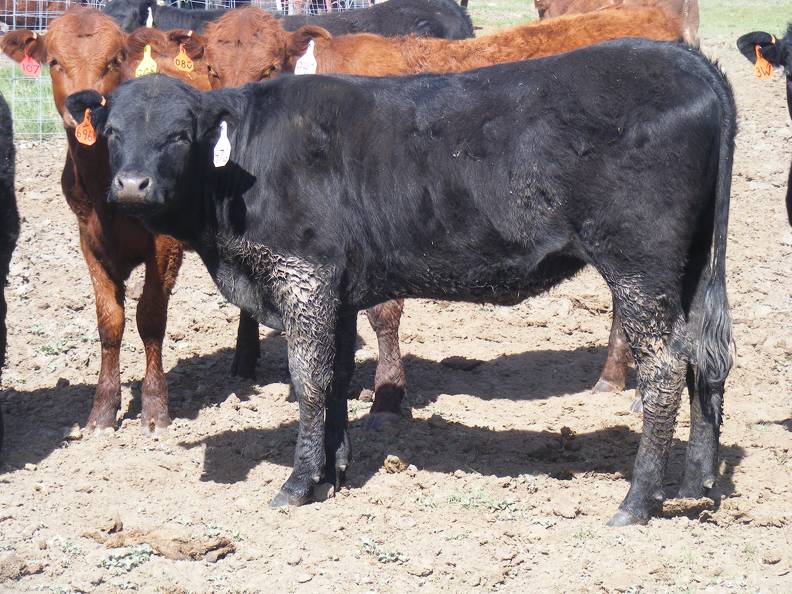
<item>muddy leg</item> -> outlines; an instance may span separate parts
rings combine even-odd
[[[397,418],[400,414],[401,405],[405,391],[405,373],[400,351],[398,331],[404,304],[404,300],[392,300],[368,309],[366,314],[372,327],[376,333],[379,347],[378,361],[375,377],[375,398],[370,412],[369,421],[369,427],[379,427],[383,422]]]
[[[88,430],[114,428],[117,414],[121,404],[119,357],[125,322],[124,315],[124,286],[122,281],[113,277],[90,247],[90,242],[81,232],[81,246],[94,289],[98,328],[101,347],[101,366],[92,408],[86,426]]]
[[[255,379],[255,370],[257,361],[260,355],[260,350],[259,327],[258,322],[249,314],[241,309],[236,343],[236,347],[231,369],[231,374],[237,376],[250,379]]]
[[[142,386],[142,405],[141,422],[144,430],[152,431],[157,428],[167,427],[170,423],[168,408],[168,390],[162,366],[162,345],[166,329],[168,301],[182,261],[182,246],[177,242],[168,236],[154,236],[155,249],[146,263],[146,271],[144,287],[138,306],[136,319],[140,336],[143,342],[146,356],[146,371]]]
[[[348,416],[347,393],[355,368],[354,352],[357,335],[357,312],[340,316],[336,332],[336,352],[334,364],[333,383],[331,394],[326,405],[326,428],[325,432],[326,466],[326,480],[334,484],[337,491],[343,481],[350,462],[350,439],[348,433]]]
[[[299,426],[292,473],[270,504],[273,508],[288,505],[301,505],[311,499],[314,487],[325,475],[326,452],[325,447],[325,406],[331,400],[328,414],[335,430],[342,421],[339,407],[331,396],[336,344],[335,328],[336,324],[335,302],[331,297],[320,293],[322,288],[289,287],[290,294],[285,297],[283,321],[287,339],[289,366],[293,387],[299,403]]]
[[[679,492],[679,497],[699,498],[705,496],[715,483],[718,470],[718,449],[723,397],[723,388],[713,394],[709,386],[696,382],[693,367],[689,366],[687,374],[687,384],[690,397],[690,431],[686,454],[684,477]]]
[[[610,527],[647,522],[651,514],[659,508],[663,500],[662,485],[672,440],[687,367],[687,357],[685,343],[685,322],[680,314],[675,321],[673,329],[664,330],[658,327],[667,313],[659,309],[649,316],[633,316],[626,330],[637,357],[639,389],[643,397],[644,410],[642,435],[634,466],[630,489],[618,512],[609,522]]]

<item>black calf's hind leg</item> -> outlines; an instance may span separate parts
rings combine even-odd
[[[625,326],[637,362],[639,390],[642,396],[644,410],[642,435],[634,466],[630,489],[618,512],[609,522],[610,527],[647,522],[651,514],[661,506],[663,499],[663,481],[683,388],[687,363],[687,355],[685,323],[680,313],[670,329],[663,329],[663,319],[669,315],[662,307],[648,312],[645,306],[641,312],[633,309],[634,315],[624,314]]]
[[[236,343],[236,347],[231,369],[231,374],[237,376],[250,379],[255,379],[255,370],[257,361],[260,355],[259,326],[257,321],[250,315],[244,311],[240,311],[240,316]]]
[[[687,384],[690,397],[690,432],[686,455],[684,477],[679,492],[679,498],[699,498],[705,496],[715,483],[718,469],[718,448],[721,416],[722,396],[722,389],[717,393],[711,393],[710,387],[696,382],[693,367],[689,366],[687,374]]]
[[[357,312],[341,316],[338,322],[336,333],[336,352],[334,366],[332,390],[326,406],[325,437],[326,459],[326,480],[335,485],[336,490],[340,488],[350,461],[350,441],[348,433],[348,417],[347,394],[355,367],[354,353],[357,334]]]

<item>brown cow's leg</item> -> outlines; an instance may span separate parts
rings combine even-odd
[[[370,412],[369,427],[377,428],[385,421],[394,419],[400,415],[401,404],[405,391],[405,373],[400,352],[398,331],[404,304],[404,300],[392,300],[368,309],[366,314],[372,327],[377,335],[379,350],[379,355],[375,378],[375,398]]]
[[[167,235],[154,237],[155,249],[146,262],[146,271],[144,289],[137,308],[137,325],[146,352],[146,371],[142,387],[142,408],[141,421],[144,429],[152,430],[167,427],[170,423],[168,408],[168,390],[162,367],[162,345],[165,333],[168,301],[182,261],[182,246]]]
[[[594,392],[606,392],[621,391],[625,388],[627,370],[632,358],[622,325],[621,318],[614,307],[606,361],[600,377],[593,389]]]
[[[255,379],[255,372],[256,364],[260,354],[259,324],[252,316],[244,311],[241,311],[239,321],[235,352],[231,368],[231,374],[237,376],[251,379]]]
[[[97,256],[91,249],[89,240],[81,228],[81,247],[87,264],[94,289],[98,328],[101,346],[101,367],[92,409],[86,426],[88,430],[114,428],[117,413],[121,404],[119,356],[124,327],[124,282],[113,278]]]

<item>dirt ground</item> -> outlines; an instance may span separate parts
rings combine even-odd
[[[740,112],[728,261],[738,358],[728,382],[721,469],[713,508],[654,519],[645,527],[609,529],[604,526],[627,491],[642,419],[627,412],[634,393],[590,394],[605,355],[611,301],[603,282],[590,270],[546,295],[512,308],[408,301],[401,334],[409,385],[404,419],[378,433],[365,429],[366,402],[349,401],[355,459],[347,485],[333,500],[292,509],[272,510],[266,505],[290,472],[298,406],[289,400],[283,338],[265,331],[257,384],[229,378],[238,310],[221,299],[199,259],[188,255],[171,302],[165,357],[174,421],[168,435],[158,440],[141,433],[138,415],[144,356],[134,323],[136,301],[129,299],[122,363],[123,417],[115,434],[88,438],[72,427],[86,421],[98,371],[99,351],[90,283],[78,248],[76,223],[59,192],[64,140],[19,145],[17,189],[24,226],[9,277],[9,348],[1,402],[6,412],[6,436],[0,471],[0,591],[7,592],[316,592],[502,591],[507,592],[792,592],[792,399],[792,298],[792,240],[783,205],[792,138],[781,75],[761,84],[729,38],[704,40],[706,54],[719,58],[734,85]],[[376,343],[364,317],[358,354],[357,390],[372,384]],[[671,495],[680,478],[689,417],[683,406],[667,486]],[[384,463],[388,455],[397,455],[407,467]],[[471,360],[459,366],[451,356]]]

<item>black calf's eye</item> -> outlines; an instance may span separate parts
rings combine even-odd
[[[168,136],[167,139],[168,143],[185,143],[189,142],[189,135],[185,132],[178,132]]]

